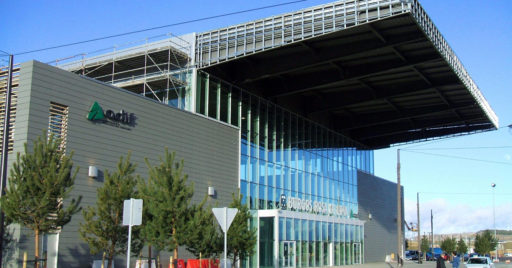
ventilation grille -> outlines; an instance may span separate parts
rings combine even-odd
[[[12,75],[12,84],[11,105],[10,110],[9,131],[8,148],[8,152],[12,152],[13,148],[13,139],[15,128],[15,124],[17,101],[17,92],[19,84],[19,74],[20,68],[19,64],[13,66]],[[5,67],[0,67],[0,149],[1,151],[2,142],[4,131],[5,109],[6,103],[6,96],[9,74],[8,66],[3,66]]]

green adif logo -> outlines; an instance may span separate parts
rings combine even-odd
[[[123,110],[117,113],[112,110],[108,110],[104,111],[96,100],[91,107],[88,114],[87,114],[86,118],[91,121],[99,121],[116,124],[134,125],[135,121],[135,115],[132,113],[128,113]]]
[[[105,118],[105,114],[104,116],[103,110],[96,100],[93,105],[91,107],[89,112],[87,116],[87,119],[92,121],[95,120],[104,120]]]

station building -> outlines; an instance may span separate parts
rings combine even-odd
[[[95,205],[97,188],[101,186],[104,172],[114,170],[119,159],[130,151],[138,173],[147,176],[144,158],[155,164],[166,146],[185,162],[185,171],[195,186],[195,202],[207,194],[211,202],[223,207],[231,202],[232,193],[241,193],[253,216],[250,225],[257,230],[256,255],[240,263],[244,267],[303,267],[338,266],[380,261],[395,251],[398,210],[396,206],[396,184],[375,177],[373,151],[390,145],[472,133],[496,129],[499,120],[446,41],[417,1],[383,0],[345,0],[201,33],[167,37],[99,55],[82,55],[77,58],[45,64],[33,60],[15,67],[9,162],[14,161],[16,152],[23,152],[23,144],[34,140],[45,129],[61,137],[65,151],[74,153],[73,162],[81,167],[71,196],[82,196],[82,207]],[[78,229],[83,217],[77,214],[59,233],[45,235],[42,247],[48,254],[48,267],[87,267],[102,256],[90,256],[88,246],[79,239]],[[24,251],[33,252],[31,231],[15,227],[18,245],[10,254],[11,266],[16,268]],[[123,255],[115,260],[115,266],[124,265]],[[90,176],[89,169],[98,170],[98,176]],[[90,113],[100,111],[101,119]],[[161,255],[165,263],[167,252]]]

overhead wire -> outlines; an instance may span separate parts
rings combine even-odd
[[[488,193],[478,192],[480,193],[474,192],[469,192],[465,193],[461,192],[424,192],[422,191],[417,193],[424,194],[443,195],[512,195],[512,193]]]
[[[427,145],[434,143],[447,141],[455,138],[459,138],[461,136],[459,135],[455,135],[457,136],[452,136],[444,138],[440,138],[423,142],[424,143],[401,144],[399,144],[391,147],[397,147],[404,146],[401,148],[405,149],[414,148]],[[499,130],[504,128],[508,128],[512,129],[512,124],[508,124],[510,125],[505,125],[497,128],[496,130]],[[476,133],[474,134],[485,133],[489,132],[492,130],[487,130],[485,131],[484,131]]]
[[[165,28],[187,24],[202,21],[234,15],[252,12],[255,11],[272,8],[287,5],[308,1],[309,0],[296,0],[283,3],[265,6],[249,9],[227,13],[206,17],[179,22],[161,26],[154,27],[138,30],[117,34],[101,37],[86,40],[65,44],[59,45],[38,49],[16,53],[13,55],[21,55],[44,51],[49,50],[71,46],[93,42],[118,37],[144,32]]]
[[[488,147],[455,147],[435,148],[424,148],[416,149],[412,148],[412,149],[409,148],[405,149],[401,149],[403,150],[410,151],[414,151],[433,150],[467,150],[486,149],[505,149],[512,148],[512,146],[490,146]]]
[[[412,153],[428,155],[449,158],[466,160],[473,161],[488,163],[494,164],[498,164],[512,166],[512,163],[496,161],[487,160],[465,157],[449,155],[432,153],[422,152],[411,150],[405,149],[400,150]]]

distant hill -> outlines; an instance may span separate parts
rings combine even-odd
[[[512,236],[512,230],[496,230],[496,235],[499,236]],[[488,229],[484,230],[483,230],[476,232],[476,234],[480,234],[488,230],[489,231],[494,234],[494,230]]]

